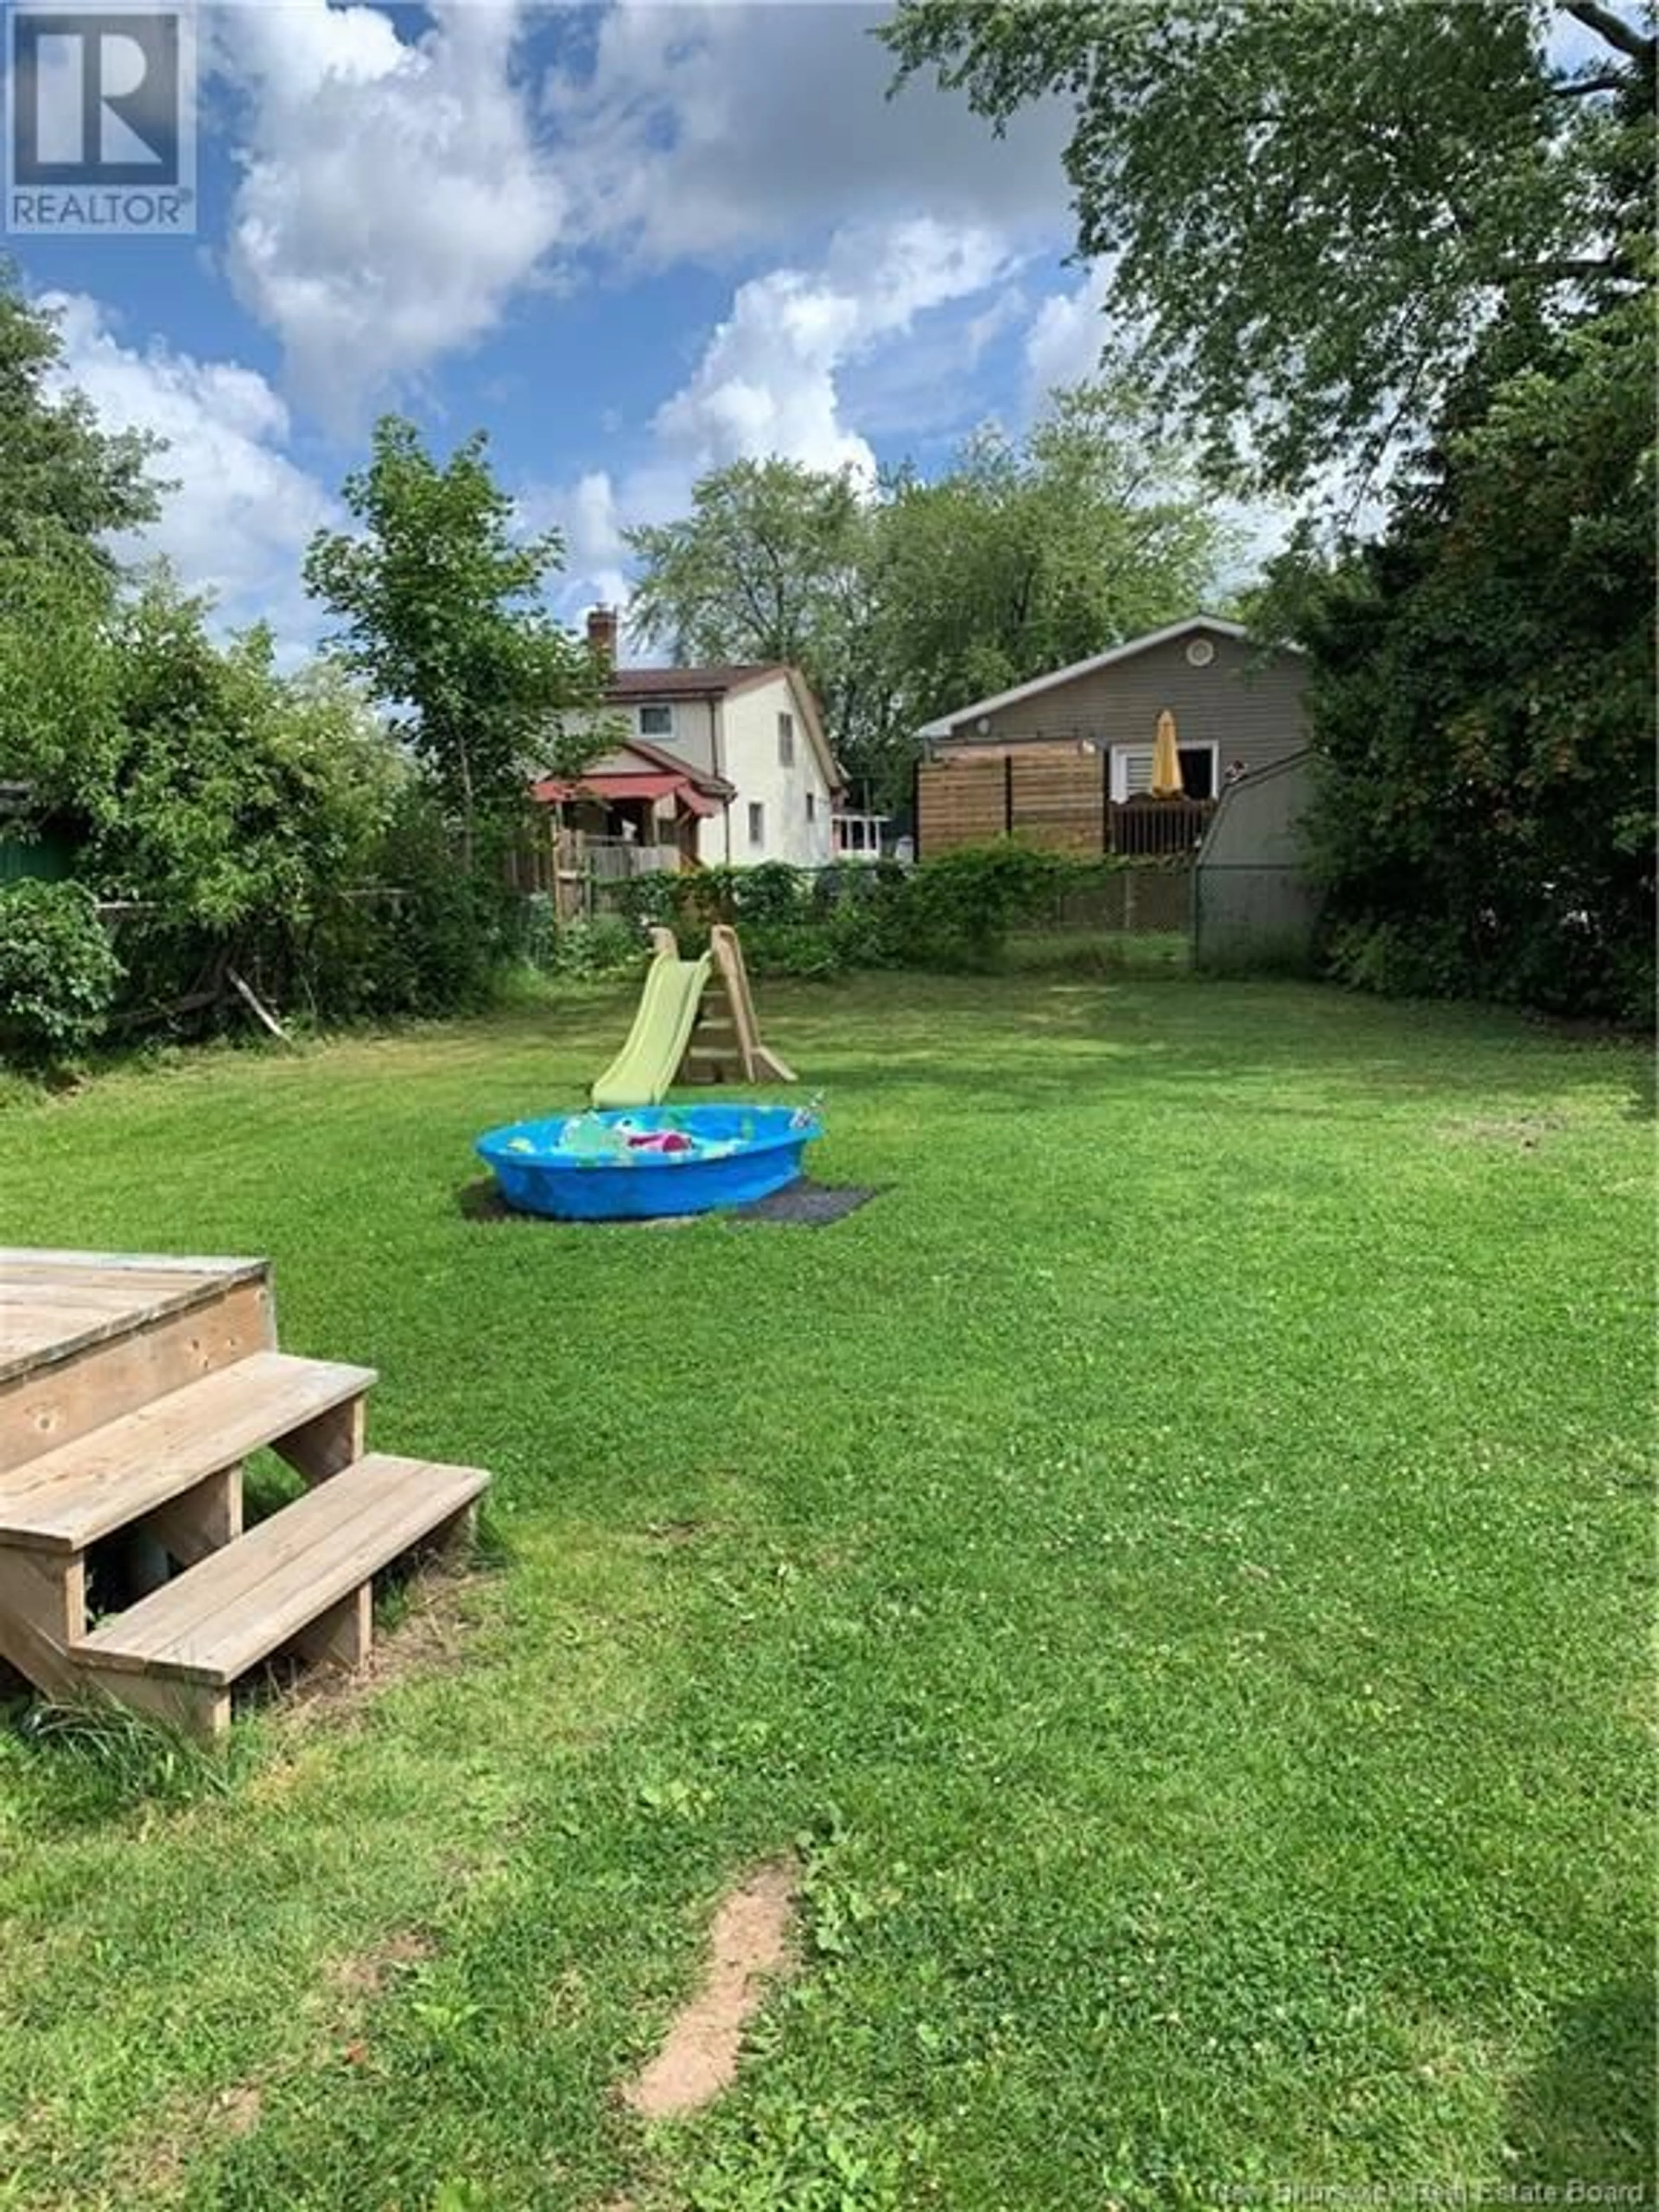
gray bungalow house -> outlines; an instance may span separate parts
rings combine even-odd
[[[1166,709],[1175,717],[1183,783],[1189,799],[1210,800],[1218,794],[1230,767],[1261,768],[1300,750],[1308,742],[1303,707],[1304,669],[1294,653],[1262,663],[1242,625],[1218,617],[1197,616],[1137,638],[990,697],[975,701],[923,725],[918,733],[927,757],[937,762],[1006,754],[1104,755],[1112,800],[1122,802],[1148,790],[1158,720]]]

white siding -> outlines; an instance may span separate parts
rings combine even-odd
[[[730,809],[732,861],[738,866],[776,860],[809,868],[828,865],[831,858],[831,793],[799,704],[787,678],[780,676],[727,695],[722,704],[721,771],[737,790]],[[793,720],[793,765],[785,768],[779,761],[778,716],[787,712]],[[757,805],[763,809],[763,841],[759,846],[750,842],[750,807]],[[708,858],[713,839],[704,836],[702,856]],[[813,799],[812,819],[808,821],[808,794]]]

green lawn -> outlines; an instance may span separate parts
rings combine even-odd
[[[884,1194],[833,1228],[583,1229],[465,1217],[476,1130],[574,1101],[626,1026],[623,996],[297,1054],[208,1054],[1,1115],[7,1242],[271,1255],[286,1346],[378,1365],[373,1440],[491,1466],[507,1559],[405,1622],[401,1663],[372,1697],[270,1710],[238,1724],[225,1765],[0,1734],[0,2208],[258,2212],[1068,2211],[1287,2202],[1274,2183],[1486,2189],[1651,2183],[1649,1698],[1651,1165],[1644,1055],[1467,1011],[1389,1008],[1302,987],[1031,977],[763,988],[767,1033],[828,1099],[816,1172]],[[697,1975],[714,1899],[756,1861],[798,1849],[805,1871],[800,1972],[763,2014],[737,2088],[696,2120],[646,2130],[615,2098]]]

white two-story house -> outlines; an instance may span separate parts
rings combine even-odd
[[[607,711],[627,725],[627,738],[574,786],[540,782],[535,795],[544,802],[605,810],[592,823],[658,848],[677,847],[680,862],[746,866],[776,860],[806,868],[827,866],[832,859],[831,819],[841,781],[811,689],[799,669],[782,664],[629,669],[615,667],[616,617],[601,608],[588,616],[589,646],[612,666],[605,696]]]

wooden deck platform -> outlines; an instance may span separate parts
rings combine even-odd
[[[488,1477],[480,1470],[364,1453],[365,1402],[373,1370],[284,1355],[277,1350],[270,1267],[264,1260],[0,1249],[0,1657],[48,1698],[106,1694],[208,1735],[228,1724],[233,1681],[280,1649],[337,1666],[360,1664],[370,1647],[374,1576],[419,1545],[464,1536]],[[276,1449],[311,1486],[307,1495],[244,1533],[242,1462],[263,1445]],[[179,1667],[172,1628],[179,1620],[212,1623],[209,1663]]]
[[[0,1247],[0,1383],[70,1358],[89,1346],[212,1301],[228,1284],[268,1280],[267,1263],[260,1260],[106,1254]]]

